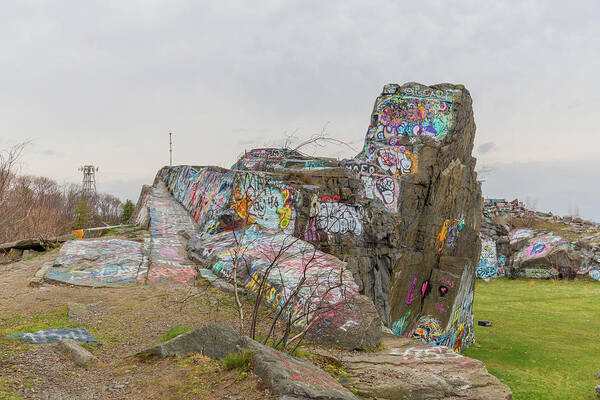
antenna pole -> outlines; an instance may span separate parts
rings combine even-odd
[[[169,165],[172,166],[172,132],[169,132],[169,145],[170,161]]]

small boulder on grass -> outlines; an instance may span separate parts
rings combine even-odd
[[[68,354],[72,358],[76,365],[83,367],[86,367],[98,361],[96,357],[87,350],[80,345],[75,341],[71,339],[63,339],[56,344],[57,349],[62,352]]]

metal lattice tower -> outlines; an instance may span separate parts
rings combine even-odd
[[[84,165],[78,169],[83,172],[83,182],[82,180],[83,194],[85,196],[91,196],[95,195],[96,191],[96,185],[95,174],[98,170],[98,168],[92,165]]]

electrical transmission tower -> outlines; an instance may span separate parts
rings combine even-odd
[[[84,165],[78,169],[83,172],[83,179],[82,183],[83,189],[83,195],[87,197],[95,195],[96,191],[96,185],[95,174],[98,170],[98,168],[92,165]]]

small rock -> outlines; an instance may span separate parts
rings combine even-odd
[[[72,339],[62,339],[56,346],[58,350],[69,354],[75,363],[75,364],[79,366],[86,367],[98,361],[96,357]]]
[[[600,397],[600,385],[597,385],[595,388],[597,397]]]
[[[490,327],[492,326],[492,322],[490,321],[479,320],[478,323],[479,326]]]
[[[230,327],[221,325],[209,325],[197,329],[193,331],[182,334],[172,339],[142,351],[136,355],[150,355],[162,358],[170,356],[183,356],[192,353],[199,353],[211,358],[221,359],[229,353],[238,351],[237,345],[241,337]]]

